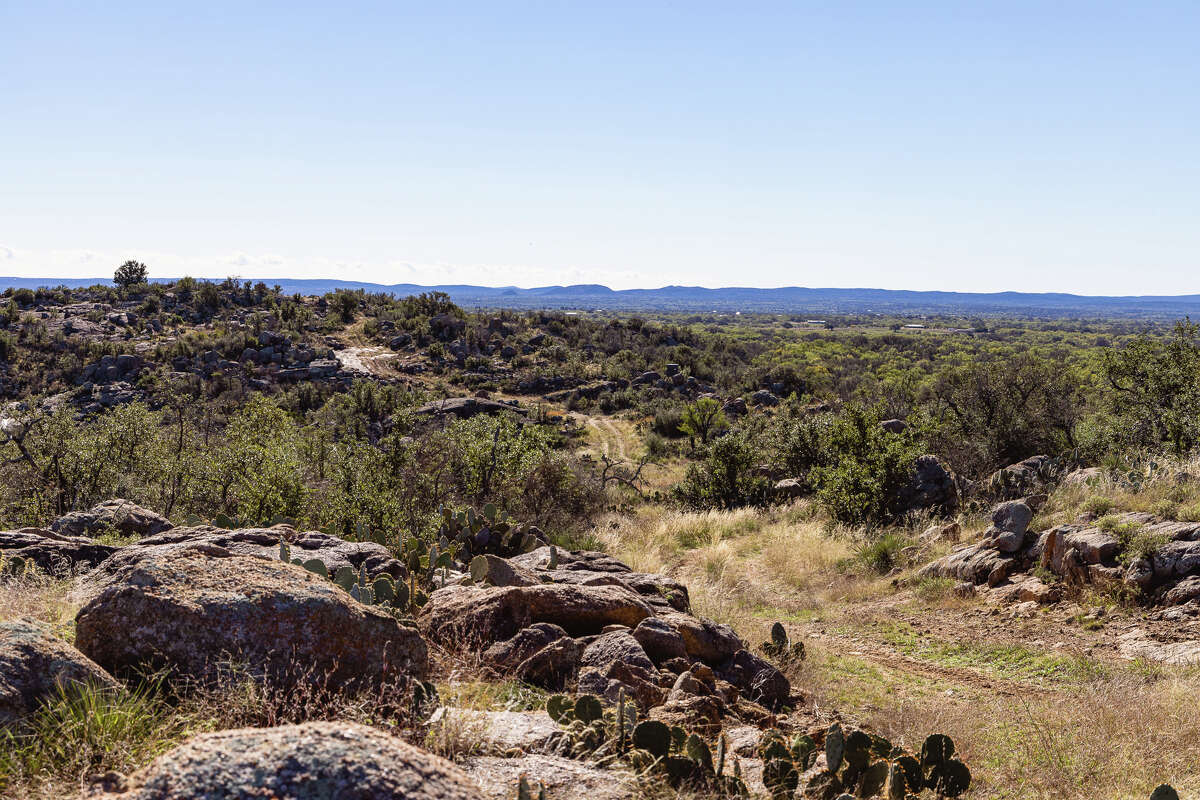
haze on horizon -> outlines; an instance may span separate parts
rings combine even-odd
[[[104,277],[125,257],[146,261],[156,276],[333,278],[384,283],[519,285],[602,283],[617,289],[668,285],[870,287],[920,290],[1066,292],[1093,295],[1180,294],[1200,292],[1200,152],[1197,148],[1200,6],[1184,2],[783,3],[587,4],[219,3],[127,2],[111,6],[51,2],[0,5],[0,101],[0,276]]]

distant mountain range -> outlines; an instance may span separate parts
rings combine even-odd
[[[1170,317],[1191,314],[1200,316],[1200,294],[1173,296],[1090,296],[1060,293],[1029,293],[1015,292],[981,293],[893,290],[861,288],[819,288],[789,287],[773,288],[668,286],[656,289],[614,290],[604,285],[590,284],[528,288],[451,285],[382,284],[324,279],[260,279],[269,286],[279,286],[286,293],[321,294],[338,289],[362,290],[403,296],[431,291],[443,291],[463,307],[528,309],[543,308],[585,310],[716,312],[767,312],[801,314],[876,313],[907,314],[1016,314],[1040,317],[1094,316]],[[72,279],[0,277],[0,288],[76,287],[112,283],[107,279]]]

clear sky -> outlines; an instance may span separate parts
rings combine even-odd
[[[1200,2],[1103,2],[601,2],[89,2],[0,0],[0,275],[99,276],[130,256],[147,262],[157,276],[329,277],[384,282],[515,284],[598,282],[621,288],[666,285],[843,286],[980,291],[1008,290],[1119,294],[1200,292]]]

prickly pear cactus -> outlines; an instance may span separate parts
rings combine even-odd
[[[671,730],[665,723],[655,720],[647,720],[637,724],[633,730],[632,740],[635,747],[647,751],[657,758],[664,758],[669,754],[672,744]]]

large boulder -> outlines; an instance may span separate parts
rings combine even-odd
[[[1052,486],[1059,472],[1053,460],[1048,455],[1035,455],[1015,464],[999,469],[982,482],[981,489],[986,496],[996,500],[1015,499],[1045,492]]]
[[[521,630],[511,638],[494,643],[483,652],[483,658],[486,663],[500,670],[513,670],[522,662],[548,645],[558,640],[570,638],[566,631],[558,625],[546,623],[537,623]]]
[[[490,645],[483,653],[484,662],[503,674],[511,674],[528,683],[548,689],[561,689],[577,672],[581,649],[580,645],[559,626],[547,623],[537,623],[520,631],[510,639]]]
[[[744,648],[745,644],[729,626],[678,612],[673,612],[660,615],[660,619],[681,635],[688,658],[711,664],[719,664],[732,656],[739,650]]]
[[[687,658],[688,652],[682,635],[673,627],[663,620],[653,617],[642,620],[633,631],[632,636],[656,665],[675,658]]]
[[[59,688],[74,685],[90,685],[117,689],[118,683],[101,667],[52,633],[46,625],[31,619],[20,618],[0,622],[0,725],[9,724],[35,711],[42,700],[53,695]]]
[[[426,645],[417,631],[388,614],[357,602],[335,584],[302,568],[279,561],[240,555],[209,545],[201,549],[175,551],[146,548],[136,557],[101,575],[89,585],[90,598],[76,616],[76,644],[82,652],[116,675],[150,667],[167,668],[182,676],[206,683],[219,677],[224,663],[233,662],[260,679],[283,685],[314,680],[332,688],[371,685],[407,676],[424,677],[428,669]]]
[[[1014,555],[1001,552],[985,540],[958,548],[946,556],[930,563],[920,570],[919,575],[923,577],[947,577],[975,584],[986,583],[990,586],[997,586],[1021,568],[1021,561]]]
[[[744,697],[773,711],[777,711],[788,704],[791,692],[790,682],[779,670],[766,660],[744,649],[734,654],[730,659],[715,670],[717,675],[737,687]]]
[[[585,797],[589,800],[630,800],[637,795],[637,777],[627,771],[613,767],[604,768],[585,762],[569,758],[540,754],[529,754],[516,759],[493,756],[479,756],[466,759],[461,768],[477,783],[487,800],[512,800],[514,789],[522,775],[546,786],[548,798]]]
[[[992,511],[991,518],[994,526],[1002,530],[1009,531],[1022,535],[1026,532],[1033,517],[1033,511],[1026,502],[1019,500],[1014,500],[998,504]]]
[[[0,553],[5,559],[20,558],[35,565],[44,572],[58,576],[85,571],[104,561],[116,551],[116,547],[105,545],[87,537],[69,536],[52,531],[34,528],[24,528],[18,530],[0,531]]]
[[[545,711],[486,711],[444,706],[435,710],[427,724],[434,731],[441,729],[447,732],[456,730],[465,732],[478,739],[481,744],[480,750],[485,753],[508,754],[518,750],[524,753],[545,753],[552,752],[565,733],[564,729],[549,717]]]
[[[584,648],[580,658],[580,664],[584,667],[592,667],[605,671],[613,662],[619,662],[644,669],[649,673],[656,673],[656,667],[641,646],[637,639],[627,630],[616,630],[597,637]]]
[[[284,798],[298,800],[481,800],[482,795],[468,776],[451,763],[378,730],[351,723],[319,722],[262,729],[239,729],[200,735],[162,756],[121,785],[112,786],[101,800],[248,800],[252,798]]]
[[[899,491],[897,497],[897,510],[901,513],[923,510],[930,510],[940,513],[951,513],[957,508],[959,500],[955,478],[949,467],[934,455],[921,455],[915,459],[909,481]]]
[[[593,551],[569,552],[557,549],[557,567],[550,570],[551,550],[547,545],[509,559],[510,563],[533,573],[543,580],[555,583],[568,583],[590,586],[623,586],[641,595],[644,601],[660,611],[672,609],[685,612],[691,607],[687,587],[675,579],[656,573],[638,573],[609,554]]]
[[[599,633],[606,625],[617,624],[633,627],[653,613],[643,598],[621,586],[586,586],[567,584],[541,584],[536,586],[489,587],[452,585],[434,591],[418,616],[418,624],[427,635],[440,641],[453,638],[464,644],[486,647],[495,642],[509,639],[522,629],[539,622],[552,623],[577,636]]]
[[[809,485],[802,479],[798,478],[786,478],[778,481],[773,485],[772,494],[778,500],[794,499],[809,493],[810,489]]]
[[[662,703],[664,699],[664,692],[658,684],[658,672],[618,661],[613,661],[604,668],[590,667],[583,667],[578,675],[577,687],[579,692],[593,694],[613,704],[617,704],[622,693],[645,711]]]
[[[235,554],[261,557],[270,560],[279,560],[279,542],[287,541],[291,558],[300,560],[319,559],[324,563],[331,576],[341,567],[349,567],[357,571],[363,566],[371,577],[386,573],[395,578],[406,578],[407,572],[403,564],[394,558],[388,548],[373,542],[350,542],[320,531],[297,531],[287,524],[266,528],[251,528],[231,530],[206,525],[180,527],[146,538],[120,549],[113,559],[103,565],[102,571],[111,573],[141,559],[146,552],[170,553],[215,547]]]
[[[1060,526],[1049,531],[1041,537],[1036,549],[1042,564],[1058,575],[1065,575],[1064,555],[1072,549],[1077,552],[1083,563],[1090,564],[1112,563],[1116,558],[1121,544],[1115,536],[1095,528],[1081,529],[1070,526]]]
[[[116,530],[123,534],[142,537],[153,535],[172,528],[172,523],[164,516],[124,499],[112,499],[100,503],[89,510],[72,512],[55,520],[51,526],[52,530],[61,534],[75,536],[90,535],[107,530]]]

